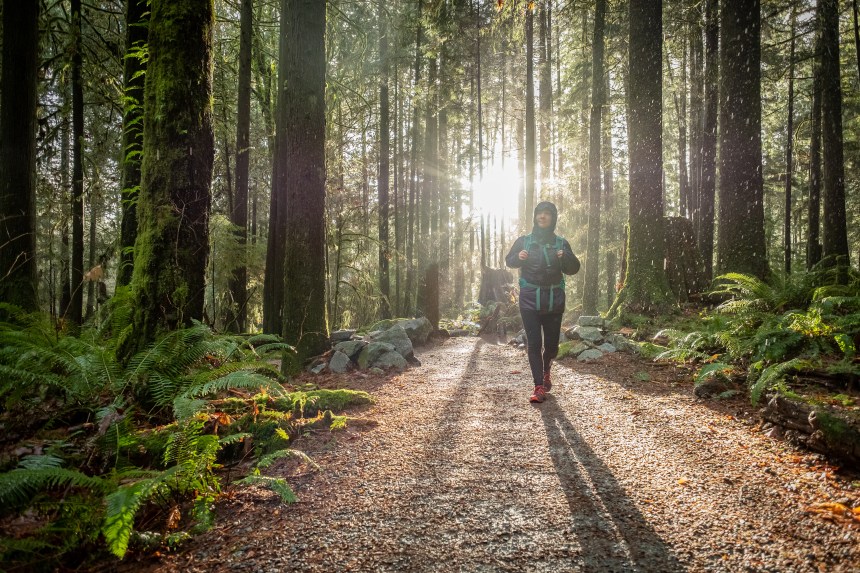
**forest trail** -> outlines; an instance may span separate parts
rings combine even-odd
[[[855,571],[860,561],[860,527],[808,511],[811,506],[852,495],[857,498],[808,455],[771,440],[720,408],[694,401],[688,388],[657,381],[642,382],[627,371],[568,363],[554,365],[554,389],[545,404],[530,405],[524,352],[472,338],[452,339],[419,354],[423,365],[376,384],[376,404],[357,414],[362,418],[344,432],[332,434],[311,453],[322,469],[289,476],[301,501],[285,508],[264,490],[243,493],[220,505],[215,528],[158,560],[124,564],[134,571],[534,571],[657,572],[686,571]]]

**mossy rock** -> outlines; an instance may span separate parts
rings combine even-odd
[[[315,416],[321,411],[330,410],[334,412],[340,412],[350,407],[372,403],[373,399],[367,392],[347,389],[321,389],[303,392],[292,392],[288,398],[291,404],[291,408],[296,414],[306,417]]]

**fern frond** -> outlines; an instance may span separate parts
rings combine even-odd
[[[751,388],[750,393],[753,404],[757,404],[763,393],[768,389],[779,383],[783,382],[786,376],[793,372],[813,367],[809,360],[800,358],[795,358],[784,362],[774,364],[764,369]]]
[[[233,372],[214,380],[192,388],[187,391],[183,396],[190,397],[195,397],[206,396],[231,389],[254,389],[265,388],[270,395],[279,396],[284,394],[282,386],[277,382],[267,377],[251,372],[240,370],[242,371]]]
[[[36,493],[62,487],[74,487],[85,488],[97,492],[105,491],[107,482],[102,478],[88,476],[78,471],[55,467],[44,467],[46,468],[30,469],[23,468],[13,470],[0,475],[0,506],[10,509],[27,504]]]
[[[253,438],[253,434],[246,432],[239,432],[241,433],[232,434],[219,438],[219,446],[225,446],[241,442],[245,439],[249,438]]]
[[[732,365],[720,362],[716,362],[705,365],[701,368],[694,379],[694,385],[697,385],[703,382],[707,378],[715,373],[722,373],[724,374],[733,371],[734,367]]]
[[[256,464],[256,468],[261,469],[267,468],[279,459],[288,458],[297,458],[308,464],[315,469],[319,469],[319,466],[306,453],[290,448],[286,448],[262,455]]]
[[[208,406],[208,401],[200,399],[195,399],[183,397],[180,396],[174,400],[173,407],[174,417],[181,422],[186,420],[196,415],[204,410]]]
[[[297,501],[297,497],[285,479],[259,475],[250,475],[234,483],[245,485],[260,485],[269,489],[278,494],[284,503],[293,503]]]

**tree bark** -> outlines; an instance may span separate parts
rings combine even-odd
[[[719,48],[718,0],[706,0],[705,13],[705,52],[704,97],[701,143],[701,168],[699,202],[699,223],[697,227],[697,241],[703,260],[705,276],[709,282],[713,278],[716,177],[717,127],[719,97],[718,93],[719,77]]]
[[[786,275],[790,275],[791,271],[792,246],[791,241],[792,215],[793,152],[794,134],[794,82],[795,60],[795,25],[796,9],[792,4],[791,13],[790,35],[791,37],[790,46],[788,80],[787,124],[786,151],[786,174],[784,190],[785,194],[784,201],[784,270]]]
[[[389,195],[390,173],[390,120],[388,79],[389,73],[388,48],[388,35],[384,0],[379,0],[377,6],[378,25],[379,29],[380,88],[379,151],[378,176],[378,199],[379,213],[378,225],[379,245],[378,250],[380,290],[381,297],[380,306],[380,317],[386,319],[391,317],[390,302],[390,289],[389,266],[390,255],[389,238]]]
[[[583,314],[592,316],[597,314],[599,294],[599,266],[601,219],[601,143],[603,132],[601,123],[605,98],[605,84],[603,67],[604,51],[604,30],[606,6],[606,0],[597,0],[595,6],[595,16],[592,47],[593,51],[592,64],[592,91],[590,121],[589,170],[589,200],[587,242],[583,302]]]
[[[629,69],[628,106],[630,180],[626,274],[623,287],[610,310],[610,316],[617,316],[629,311],[639,313],[654,313],[663,311],[672,303],[664,269],[664,231],[662,173],[662,68],[661,64],[662,30],[662,8],[660,0],[632,0],[629,6],[630,35],[629,40]]]
[[[809,192],[808,215],[808,228],[806,254],[807,270],[811,269],[821,260],[820,227],[821,199],[821,140],[822,84],[820,58],[821,48],[821,38],[820,29],[818,29],[815,46],[815,56],[813,60],[813,75],[809,159]]]
[[[72,205],[71,285],[72,297],[69,312],[69,321],[78,327],[83,321],[83,251],[84,247],[83,198],[83,149],[84,127],[84,109],[82,81],[81,77],[82,59],[81,32],[81,0],[71,0],[71,25],[72,43],[71,52],[72,128]]]
[[[149,14],[145,0],[126,0],[126,21],[125,54],[123,65],[124,94],[125,98],[123,117],[121,179],[122,199],[122,218],[120,236],[120,257],[117,275],[117,288],[131,283],[133,272],[133,249],[137,233],[137,202],[140,188],[141,170],[141,156],[143,144],[143,104],[145,76],[145,62],[140,51],[144,49],[147,41],[147,26]]]
[[[237,124],[235,174],[235,192],[230,215],[231,223],[237,227],[236,238],[242,249],[242,259],[231,274],[229,284],[232,300],[230,302],[226,327],[230,332],[242,332],[246,331],[247,311],[247,255],[244,249],[247,242],[248,232],[248,207],[249,173],[251,80],[253,28],[253,0],[242,0],[240,18],[240,37],[237,112]]]
[[[526,7],[526,33],[525,37],[526,47],[525,131],[525,222],[530,222],[535,205],[536,151],[536,135],[534,91],[534,67],[533,40],[534,16],[532,8]],[[529,223],[523,227],[530,230],[531,224]]]
[[[764,229],[764,214],[762,173],[760,59],[760,0],[724,0],[721,4],[720,80],[719,141],[719,167],[720,173],[719,196],[718,268],[721,273],[736,272],[750,274],[764,279],[768,273]]]
[[[0,199],[0,301],[14,304],[27,311],[35,311],[39,309],[37,285],[36,260],[35,158],[39,27],[39,2],[33,1],[20,2],[3,2],[2,75],[0,86]]]
[[[289,166],[289,170],[279,170],[277,184],[286,200],[286,217],[285,236],[288,247],[284,261],[285,283],[283,334],[286,341],[297,348],[297,361],[292,364],[294,370],[300,367],[307,358],[321,353],[329,342],[326,309],[325,162],[325,81],[326,59],[325,42],[326,4],[315,0],[285,0],[282,20],[287,26],[287,58],[285,70],[282,108],[286,119],[278,135],[284,142],[278,145],[278,163]]]
[[[542,193],[546,195],[549,181],[551,177],[551,100],[552,96],[551,85],[551,70],[549,60],[549,34],[547,17],[548,13],[548,0],[542,0],[539,17],[539,51],[538,58],[539,92],[540,141],[539,146],[540,176]]]
[[[849,263],[848,256],[847,224],[845,202],[845,188],[842,119],[842,101],[839,46],[839,17],[837,0],[820,0],[818,6],[822,39],[821,48],[823,175],[823,205],[824,209],[823,256],[827,264],[847,267]]]
[[[212,0],[187,0],[183,2],[152,0],[149,30],[149,54],[145,90],[144,150],[142,166],[142,182],[138,205],[139,221],[132,286],[135,294],[133,334],[124,341],[122,355],[127,357],[153,340],[159,332],[184,326],[203,317],[205,278],[209,248],[208,228],[210,207],[210,189],[214,152],[211,99],[212,93],[212,41],[214,13]]]

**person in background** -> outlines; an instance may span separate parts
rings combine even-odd
[[[532,233],[517,239],[506,257],[506,266],[519,269],[519,307],[527,340],[527,353],[535,388],[530,398],[530,403],[544,402],[545,394],[551,390],[551,362],[558,352],[562,318],[565,307],[565,290],[564,275],[574,275],[580,270],[580,262],[574,254],[568,241],[555,234],[558,215],[557,208],[553,203],[544,201],[535,206]]]

